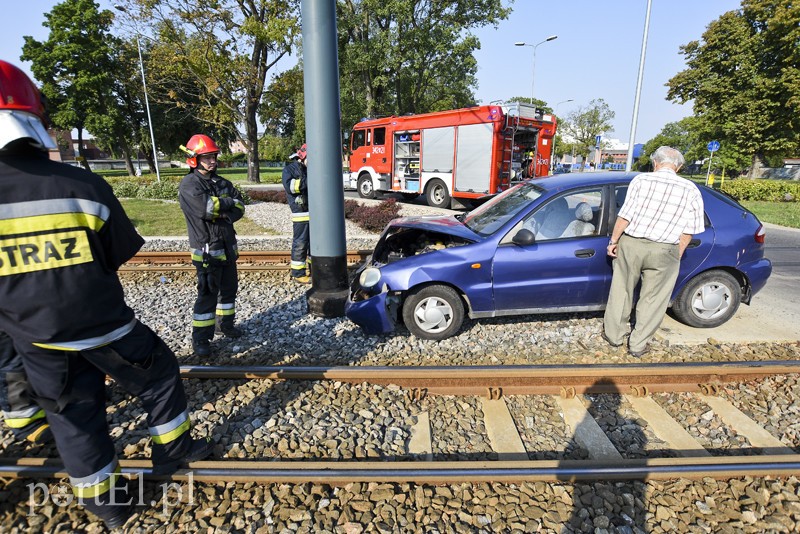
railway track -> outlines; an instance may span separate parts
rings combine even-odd
[[[316,483],[343,485],[352,482],[406,482],[444,484],[452,483],[602,480],[698,479],[708,477],[720,479],[747,476],[790,476],[800,472],[800,456],[718,393],[732,383],[799,373],[800,361],[771,361],[710,364],[683,364],[548,366],[422,367],[181,367],[183,378],[210,380],[249,379],[335,381],[356,384],[392,384],[406,389],[413,400],[420,401],[428,395],[480,395],[482,423],[497,460],[432,461],[435,426],[429,413],[421,409],[410,433],[406,457],[373,461],[333,461],[323,460],[281,461],[221,460],[197,462],[172,475],[171,479],[209,482]],[[531,460],[507,401],[509,395],[549,395],[557,405],[570,440],[589,452],[587,460]],[[692,392],[698,401],[707,404],[730,430],[731,434],[746,440],[746,446],[711,452],[649,395],[658,392]],[[660,457],[630,457],[612,441],[609,430],[591,410],[592,395],[613,396],[612,406],[629,405],[666,449]],[[0,478],[58,478],[67,476],[58,460],[42,458],[0,458]],[[121,460],[122,471],[132,477],[151,477],[149,460]]]
[[[134,257],[121,267],[119,271],[126,272],[145,271],[149,270],[162,271],[194,270],[188,252],[165,252],[151,251],[137,253]],[[242,270],[268,270],[273,269],[280,270],[287,269],[291,259],[289,251],[241,251],[237,263],[237,269]],[[352,265],[364,261],[371,251],[365,250],[351,250],[346,252],[347,264]]]

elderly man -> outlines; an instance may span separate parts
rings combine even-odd
[[[621,346],[626,333],[633,305],[634,289],[641,280],[639,298],[635,308],[635,323],[628,339],[628,349],[631,355],[639,358],[648,351],[648,343],[660,325],[679,272],[681,258],[693,235],[704,231],[703,199],[695,183],[676,175],[685,162],[682,154],[673,148],[661,146],[651,156],[655,171],[637,175],[630,184],[625,201],[618,214],[606,253],[613,258],[613,276],[605,314],[603,338],[613,346]]]

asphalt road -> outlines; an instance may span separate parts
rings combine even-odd
[[[699,329],[686,326],[667,316],[662,324],[659,334],[671,342],[682,344],[706,343],[709,338],[725,343],[800,341],[800,230],[766,224],[766,255],[773,263],[773,272],[764,289],[753,297],[750,305],[741,305],[736,315],[726,323],[716,328],[706,329]]]

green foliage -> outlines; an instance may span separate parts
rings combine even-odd
[[[111,54],[112,40],[109,30],[114,17],[110,11],[100,11],[99,6],[91,0],[64,0],[47,13],[43,25],[51,30],[47,40],[41,43],[30,36],[25,36],[21,59],[32,61],[31,69],[49,103],[51,120],[59,128],[67,130],[77,129],[81,142],[83,129],[91,125],[102,124],[107,118],[106,110],[113,106],[112,83],[111,73],[114,67]],[[79,153],[83,156],[83,143],[79,142]]]
[[[590,101],[587,106],[580,106],[568,114],[560,124],[559,129],[564,133],[572,137],[575,141],[569,146],[575,149],[576,153],[586,158],[594,145],[596,137],[612,130],[611,120],[615,117],[615,113],[602,98]]]
[[[736,179],[725,181],[721,188],[722,191],[739,201],[800,202],[800,182],[796,181],[774,180],[757,180]]]
[[[693,100],[696,119],[695,130],[703,140],[718,139],[723,147],[718,155],[724,167],[739,170],[749,167],[749,175],[755,175],[765,159],[774,163],[786,156],[795,156],[800,150],[800,48],[800,6],[791,0],[743,0],[741,10],[727,12],[709,25],[701,41],[693,41],[681,47],[681,52],[686,58],[687,68],[668,81],[668,99],[683,103]]]
[[[473,53],[481,45],[470,31],[475,28],[496,24],[510,13],[501,0],[441,0],[434,2],[421,2],[417,0],[338,0],[337,5],[342,123],[347,129],[362,118],[428,112],[463,107],[474,103],[473,89],[476,84],[477,65]]]

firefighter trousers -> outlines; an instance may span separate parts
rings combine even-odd
[[[193,328],[192,339],[195,344],[208,342],[213,338],[216,326],[223,330],[234,326],[235,320],[235,300],[238,289],[238,275],[235,260],[230,260],[225,262],[213,262],[205,266],[195,263],[198,278],[197,287],[198,293],[193,310]]]
[[[47,428],[45,413],[30,397],[28,390],[28,382],[23,366],[22,359],[15,349],[11,339],[5,332],[0,332],[0,405],[6,425],[10,428],[16,439],[22,440],[27,439],[35,443],[37,436]]]
[[[310,243],[309,223],[306,215],[306,221],[301,221],[293,220],[293,238],[291,252],[291,277],[302,277],[311,274],[307,272]]]
[[[105,346],[83,351],[64,351],[39,348],[32,345],[19,348],[37,403],[45,410],[58,450],[69,476],[74,494],[85,507],[105,520],[120,513],[119,506],[128,507],[126,479],[114,476],[120,470],[106,418],[106,400],[105,377],[109,376],[128,393],[139,398],[147,414],[147,423],[152,445],[151,456],[154,466],[184,459],[192,445],[186,397],[179,375],[179,366],[174,354],[159,337],[143,324],[137,322],[133,330],[124,337]]]

